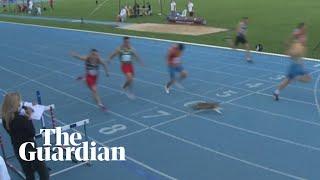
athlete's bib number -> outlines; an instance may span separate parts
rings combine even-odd
[[[94,76],[98,74],[98,71],[94,70],[88,70],[88,74],[93,75]]]
[[[122,55],[122,59],[120,59],[124,62],[130,62],[132,58],[131,57],[133,56],[126,54],[124,55]]]

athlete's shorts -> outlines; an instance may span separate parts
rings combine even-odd
[[[175,79],[175,77],[176,73],[180,73],[184,71],[184,69],[182,65],[177,65],[179,66],[168,66],[168,69],[170,76],[171,79]]]
[[[235,46],[238,46],[240,44],[238,43],[245,44],[248,42],[245,36],[239,35],[237,35],[235,41]]]
[[[132,64],[130,63],[122,63],[121,68],[121,69],[124,74],[128,74],[129,73],[134,74],[134,68]]]
[[[86,81],[87,85],[91,90],[95,85],[96,87],[97,82],[97,78],[98,76],[97,75],[93,75],[87,74],[86,77]]]
[[[289,68],[287,76],[288,79],[292,80],[299,76],[302,76],[307,74],[309,73],[305,71],[303,65],[303,64],[296,63],[292,63]]]

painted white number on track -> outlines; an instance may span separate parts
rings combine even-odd
[[[106,135],[110,135],[116,133],[116,132],[126,130],[127,128],[125,125],[121,124],[116,124],[109,127],[105,127],[100,129],[99,132],[100,133]]]
[[[281,80],[285,78],[285,76],[283,75],[278,75],[274,77],[271,77],[268,79],[273,80]]]
[[[320,67],[320,64],[317,64],[312,67],[316,68]]]
[[[160,110],[156,112],[157,114],[150,115],[146,115],[141,118],[147,119],[154,118],[156,118],[166,116],[172,115],[171,114],[165,111],[161,110]]]
[[[246,86],[251,89],[260,87],[261,86],[265,84],[263,83],[247,83]]]
[[[225,98],[228,97],[232,96],[233,95],[238,94],[238,92],[230,90],[226,90],[228,91],[225,91],[221,93],[217,93],[216,96]]]

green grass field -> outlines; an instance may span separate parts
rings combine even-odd
[[[283,43],[289,36],[293,28],[300,22],[307,22],[309,33],[309,39],[308,43],[309,51],[308,57],[319,57],[320,48],[316,51],[312,50],[320,40],[320,36],[318,32],[320,28],[319,18],[320,14],[320,0],[270,0],[266,1],[258,0],[194,0],[196,14],[205,18],[210,26],[233,29],[241,17],[246,16],[250,17],[250,23],[248,36],[252,47],[259,43],[264,45],[265,51],[279,53],[283,53],[284,49]],[[48,11],[43,14],[46,16],[72,18],[79,18],[109,21],[114,21],[119,7],[119,0],[99,0],[100,6],[96,7],[95,0],[55,0],[55,11]],[[173,35],[154,33],[145,33],[115,29],[111,27],[98,25],[84,25],[65,23],[50,22],[35,20],[22,20],[11,18],[4,18],[0,17],[0,20],[30,23],[53,26],[117,33],[134,35],[179,40],[190,42],[228,46],[224,39],[228,33],[222,33],[198,36],[191,36]],[[128,19],[130,23],[154,22],[159,23],[166,23],[165,16],[160,16],[156,15],[160,12],[160,7],[157,0],[150,0],[153,7],[154,15],[149,17],[143,17]],[[163,0],[163,6],[164,14],[168,14],[170,0]],[[177,0],[178,9],[181,10],[185,7],[187,0]],[[134,0],[121,0],[121,5],[133,5]],[[144,0],[137,0],[141,5]],[[95,13],[91,14],[95,9]]]

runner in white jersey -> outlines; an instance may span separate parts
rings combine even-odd
[[[143,64],[139,57],[135,51],[130,44],[129,37],[124,37],[123,43],[120,47],[116,49],[114,53],[111,54],[109,58],[108,63],[110,63],[113,58],[117,56],[119,56],[119,57],[121,64],[121,69],[126,78],[126,81],[122,87],[127,96],[131,99],[134,99],[135,97],[133,93],[132,92],[132,87],[134,75],[134,71],[133,60],[137,60],[142,66]]]
[[[309,82],[311,79],[311,77],[305,69],[303,63],[303,59],[301,58],[305,55],[306,51],[307,32],[305,23],[300,23],[297,27],[293,32],[290,41],[291,46],[289,47],[288,54],[291,57],[292,61],[290,66],[289,67],[288,71],[287,76],[280,84],[273,94],[274,98],[277,102],[279,99],[280,91],[281,91],[285,88],[292,82],[296,80],[300,81],[301,82]]]

